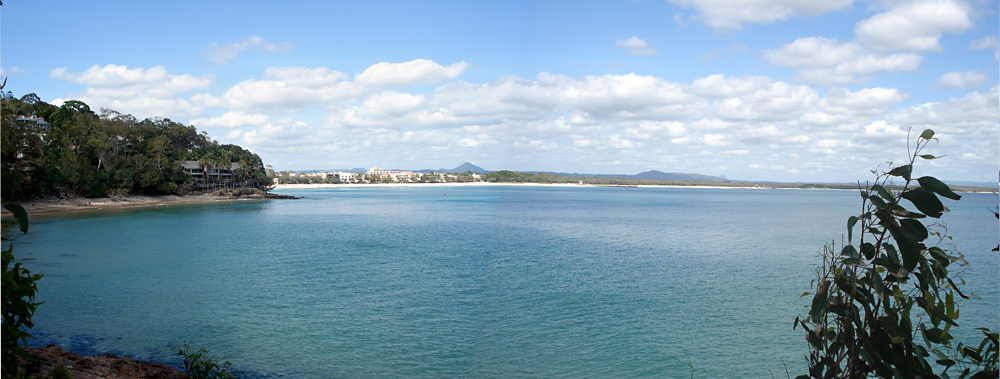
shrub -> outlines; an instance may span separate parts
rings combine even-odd
[[[823,249],[823,264],[818,270],[809,315],[796,318],[795,326],[802,326],[812,350],[809,356],[809,374],[796,378],[950,378],[948,371],[953,367],[964,368],[957,376],[964,379],[977,370],[970,378],[997,378],[997,333],[979,327],[986,337],[978,347],[952,343],[951,328],[958,326],[959,309],[956,297],[966,298],[956,281],[961,282],[953,268],[965,265],[961,254],[947,250],[948,237],[933,227],[929,230],[920,220],[940,218],[948,210],[938,197],[956,200],[962,198],[935,177],[912,178],[913,164],[918,159],[938,159],[921,152],[934,137],[934,132],[928,129],[920,135],[906,165],[891,168],[887,173],[878,174],[874,184],[861,190],[863,213],[847,220],[847,243],[839,252],[829,245]],[[905,182],[899,191],[888,191],[893,178],[900,178]],[[942,367],[940,375],[934,373],[929,357]],[[855,230],[860,222],[860,239],[854,242]],[[903,206],[904,199],[913,206],[909,209]]]
[[[29,359],[33,358],[23,349],[27,339],[32,337],[25,328],[29,329],[33,327],[32,316],[40,303],[34,301],[37,290],[36,282],[41,278],[42,274],[33,274],[27,269],[22,266],[22,262],[15,259],[13,255],[13,244],[8,237],[9,224],[5,221],[2,226],[3,240],[9,245],[2,252],[2,263],[3,267],[2,282],[3,313],[2,318],[2,370],[4,376],[9,377],[16,375],[17,371],[18,357]],[[23,208],[15,204],[4,203],[3,207],[9,210],[16,217],[20,230],[26,234],[28,228],[28,222],[26,213]]]
[[[186,377],[192,379],[233,379],[232,375],[228,373],[228,369],[231,364],[227,361],[219,362],[208,355],[208,351],[203,348],[195,348],[185,343],[178,353],[182,356]]]

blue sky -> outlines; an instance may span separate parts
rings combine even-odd
[[[7,1],[0,9],[0,66],[15,97],[34,92],[51,104],[78,98],[96,109],[109,108],[141,117],[163,117],[199,127],[218,141],[247,147],[277,169],[305,170],[380,166],[405,169],[454,167],[467,160],[492,171],[499,169],[631,174],[652,169],[726,176],[731,179],[834,182],[869,179],[871,168],[905,158],[907,130],[935,129],[940,139],[928,151],[947,158],[925,163],[917,172],[953,180],[995,182],[1000,164],[1000,102],[998,98],[998,4],[994,1],[925,0],[917,1],[692,0],[624,1],[590,2],[266,2],[83,2]]]

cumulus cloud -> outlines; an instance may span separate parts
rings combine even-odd
[[[368,87],[346,80],[350,77],[341,72],[322,67],[317,68],[291,67],[273,67],[265,70],[264,80],[249,79],[241,82],[230,88],[220,96],[214,96],[207,94],[198,94],[191,97],[192,102],[207,108],[220,108],[247,111],[287,113],[320,106],[331,106],[338,103],[357,100],[369,92]]]
[[[777,49],[764,51],[761,56],[772,65],[801,69],[797,78],[810,83],[825,85],[843,85],[864,83],[874,75],[901,72],[912,72],[918,69],[923,59],[920,55],[910,53],[880,54],[872,53],[854,41],[846,42],[820,37],[809,37],[798,39]]]
[[[191,120],[191,124],[200,127],[211,127],[234,128],[248,126],[257,126],[265,124],[268,120],[268,116],[259,113],[249,114],[239,111],[231,111],[225,113],[221,116],[213,118],[200,118]]]
[[[930,88],[936,90],[945,90],[968,89],[978,88],[987,82],[988,79],[986,75],[977,71],[971,70],[962,72],[950,72],[943,75],[930,85]]]
[[[917,128],[946,128],[949,133],[962,135],[967,138],[980,138],[984,135],[990,135],[995,137],[1000,125],[995,117],[1000,109],[1000,96],[998,96],[998,86],[994,87],[984,93],[973,91],[960,98],[953,98],[940,102],[928,102],[911,106],[888,115],[886,120],[906,126]]]
[[[942,51],[940,39],[944,33],[959,34],[971,28],[973,24],[969,17],[970,8],[963,3],[952,0],[922,0],[911,2],[900,2],[888,11],[877,14],[856,24],[855,30],[858,40],[866,46],[878,50],[904,50],[926,52]]]
[[[115,88],[139,91],[150,91],[164,95],[170,95],[205,88],[215,79],[210,75],[194,76],[189,74],[177,75],[170,75],[163,66],[156,66],[148,69],[138,68],[130,69],[126,66],[110,64],[103,67],[96,65],[81,73],[68,72],[66,67],[57,68],[50,71],[49,76],[61,80],[103,88]]]
[[[855,116],[872,116],[885,114],[895,106],[907,98],[909,95],[894,88],[887,88],[878,87],[862,89],[854,92],[843,89],[830,89],[819,106],[822,110],[830,114],[845,114]]]
[[[981,50],[994,49],[995,53],[994,59],[996,60],[1000,59],[1000,39],[995,36],[986,37],[972,41],[968,48],[974,50]]]
[[[797,16],[816,16],[829,12],[848,8],[853,0],[812,1],[808,0],[667,0],[683,8],[692,8],[698,13],[691,18],[699,20],[709,27],[717,31],[735,30],[742,29],[743,23],[767,24]]]
[[[694,94],[710,98],[732,97],[741,95],[761,88],[774,82],[769,78],[761,76],[753,76],[742,78],[730,77],[726,77],[722,74],[715,74],[707,77],[694,80],[691,85],[687,86],[687,90]]]
[[[240,52],[254,49],[266,52],[282,52],[291,50],[294,46],[287,42],[276,44],[265,41],[262,37],[255,35],[238,42],[225,44],[212,43],[201,54],[202,59],[207,62],[220,65],[230,62],[238,58]]]
[[[815,89],[805,86],[795,86],[780,81],[738,97],[734,97],[716,101],[715,109],[720,118],[734,120],[787,120],[799,117],[811,108],[819,98]]]
[[[326,162],[335,155],[346,168],[359,162],[389,163],[436,157],[477,162],[477,157],[508,156],[498,169],[555,169],[559,164],[626,167],[631,162],[642,162],[642,169],[672,169],[715,174],[724,166],[783,175],[797,169],[805,180],[851,180],[887,159],[884,144],[899,144],[908,129],[934,128],[944,140],[957,142],[939,154],[961,156],[973,178],[980,171],[995,174],[1000,128],[995,118],[1000,106],[996,88],[940,102],[929,102],[897,109],[910,94],[897,88],[830,88],[821,93],[812,87],[761,76],[710,75],[684,83],[638,74],[575,76],[542,73],[533,78],[503,76],[482,84],[447,79],[426,93],[408,93],[359,82],[345,73],[324,67],[270,67],[260,77],[237,83],[220,94],[198,93],[187,98],[181,95],[210,87],[212,76],[171,75],[162,68],[147,69],[110,65],[75,73],[61,68],[50,73],[53,78],[89,85],[84,93],[105,93],[107,102],[90,104],[148,116],[190,116],[197,127],[226,128],[215,131],[221,137],[275,158],[282,154]],[[799,76],[810,70],[842,70],[858,79],[892,70],[884,68],[857,68],[869,59],[889,61],[898,54],[875,53],[858,43],[812,37],[763,54],[765,58],[800,70]],[[275,115],[298,112],[322,119],[322,126]],[[960,73],[967,86],[976,76]],[[133,109],[159,109],[154,113],[140,113]],[[203,108],[216,109],[207,117]],[[789,180],[786,175],[770,179]]]
[[[109,64],[103,67],[95,65],[83,72],[70,72],[65,66],[49,71],[49,77],[90,86],[82,92],[70,95],[74,98],[85,102],[95,108],[106,107],[143,117],[152,117],[170,115],[177,117],[184,117],[197,114],[200,110],[178,95],[196,90],[206,89],[215,80],[212,75],[195,76],[190,74],[170,75],[162,65],[146,69]]]
[[[244,133],[241,138],[242,145],[251,148],[255,147],[266,148],[285,147],[283,148],[313,145],[318,142],[314,137],[312,128],[306,123],[289,119],[284,119],[274,123],[269,123],[257,129]]]
[[[646,41],[635,36],[632,36],[627,39],[620,39],[615,42],[615,46],[625,48],[627,54],[635,56],[656,56],[657,52],[654,45],[650,44]]]
[[[464,61],[455,63],[446,67],[432,61],[424,59],[419,59],[401,63],[392,63],[382,62],[371,66],[359,74],[355,75],[355,81],[362,84],[384,88],[403,88],[419,84],[438,84],[455,79],[461,75],[469,68],[475,65]]]

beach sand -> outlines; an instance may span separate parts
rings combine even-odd
[[[493,186],[545,186],[584,187],[594,187],[594,185],[583,185],[572,183],[556,183],[552,184],[540,183],[507,183],[485,182],[450,182],[446,183],[385,183],[363,184],[277,184],[275,190],[286,189],[327,188],[350,188],[373,187],[470,187]]]

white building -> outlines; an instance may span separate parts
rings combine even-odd
[[[331,175],[335,177],[342,182],[356,181],[358,174],[353,172],[346,172],[340,171],[342,172],[338,172],[331,174]]]

